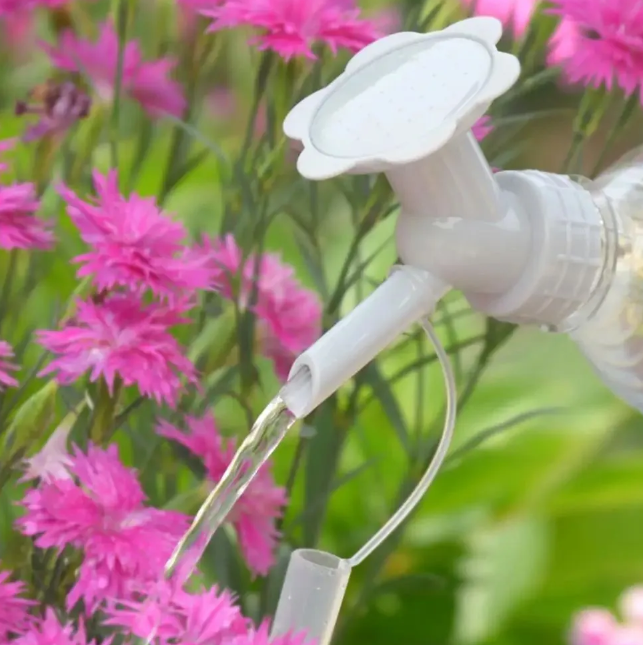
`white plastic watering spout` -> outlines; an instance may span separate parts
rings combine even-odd
[[[615,392],[643,410],[643,341],[635,331],[643,322],[643,296],[632,297],[632,282],[643,281],[643,231],[634,254],[625,234],[632,234],[632,209],[642,212],[641,183],[643,179],[643,160],[637,157],[629,174],[612,173],[595,183],[574,181],[568,176],[531,171],[493,173],[469,130],[494,99],[510,88],[519,76],[519,60],[496,49],[502,27],[496,19],[477,16],[429,34],[398,33],[376,42],[359,52],[334,82],[294,106],[283,126],[288,136],[304,143],[297,170],[308,179],[320,180],[344,173],[358,174],[384,172],[401,205],[396,234],[398,255],[404,263],[372,295],[298,358],[281,396],[295,415],[304,417],[388,345],[401,332],[428,314],[449,288],[460,289],[474,309],[501,320],[540,326],[548,330],[570,332]]]

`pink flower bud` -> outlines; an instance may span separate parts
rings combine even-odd
[[[629,625],[627,626],[619,626],[611,637],[610,640],[610,645],[643,645],[643,627]]]
[[[619,628],[615,618],[609,611],[597,608],[591,608],[578,613],[575,618],[572,628],[570,641],[572,645],[612,645],[612,638]]]

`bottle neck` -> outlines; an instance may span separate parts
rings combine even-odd
[[[524,271],[512,288],[496,297],[477,294],[466,294],[472,306],[495,318],[519,324],[540,325],[552,331],[568,331],[578,323],[579,317],[594,297],[604,272],[606,260],[605,227],[601,213],[589,191],[566,176],[533,171],[509,171],[496,174],[496,180],[501,190],[511,195],[524,211],[530,227],[531,241]]]
[[[592,189],[588,181],[588,189],[602,224],[601,238],[602,258],[603,262],[597,276],[596,283],[585,303],[561,325],[560,330],[569,333],[576,331],[593,318],[607,298],[615,276],[618,260],[626,255],[626,250],[620,247],[623,243],[627,244],[616,214],[610,201],[604,193]]]
[[[529,225],[516,201],[501,192],[488,163],[471,133],[467,132],[457,136],[435,154],[412,163],[389,170],[387,177],[400,203],[400,213],[396,230],[397,253],[405,264],[423,269],[465,293],[498,294],[511,288],[523,272],[530,245]]]

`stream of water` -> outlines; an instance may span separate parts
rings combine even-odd
[[[187,579],[196,567],[211,539],[259,470],[267,461],[297,419],[288,409],[281,397],[277,396],[269,403],[253,425],[251,430],[239,447],[223,476],[211,492],[197,513],[190,527],[180,540],[165,567],[164,575],[166,581],[179,571],[183,579]],[[156,625],[145,641],[146,645],[150,645],[154,639],[159,625]],[[157,598],[157,594],[153,589],[149,598],[153,603]]]

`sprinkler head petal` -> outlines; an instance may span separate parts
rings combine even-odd
[[[404,165],[430,155],[446,145],[452,137],[471,128],[478,118],[486,112],[491,102],[513,85],[519,76],[520,64],[514,56],[499,52],[495,46],[501,35],[501,23],[493,18],[479,17],[461,21],[441,31],[424,34],[404,32],[385,37],[364,48],[349,62],[344,72],[328,86],[300,102],[287,117],[284,126],[285,134],[304,143],[304,159],[297,165],[301,174],[310,179],[323,179],[344,173],[363,174],[390,170],[392,166]]]
[[[481,92],[479,103],[485,104],[490,104],[494,99],[503,94],[515,83],[520,74],[520,64],[517,58],[510,54],[498,52],[495,57],[493,70],[490,78]]]
[[[310,122],[312,121],[314,114],[332,85],[321,89],[305,98],[292,108],[286,117],[283,124],[283,130],[288,138],[298,141],[303,141],[307,138]]]
[[[496,18],[488,16],[480,16],[478,17],[472,17],[453,24],[443,30],[443,33],[454,34],[459,34],[465,36],[471,36],[481,40],[492,46],[496,45],[500,39],[502,34],[502,23]]]
[[[398,48],[423,39],[425,35],[415,32],[398,32],[379,39],[361,50],[353,56],[346,66],[345,73],[351,73],[391,51]]]
[[[297,161],[297,169],[301,175],[313,180],[325,180],[346,173],[354,168],[354,163],[348,159],[337,159],[320,153],[312,147],[306,147],[300,155]]]

